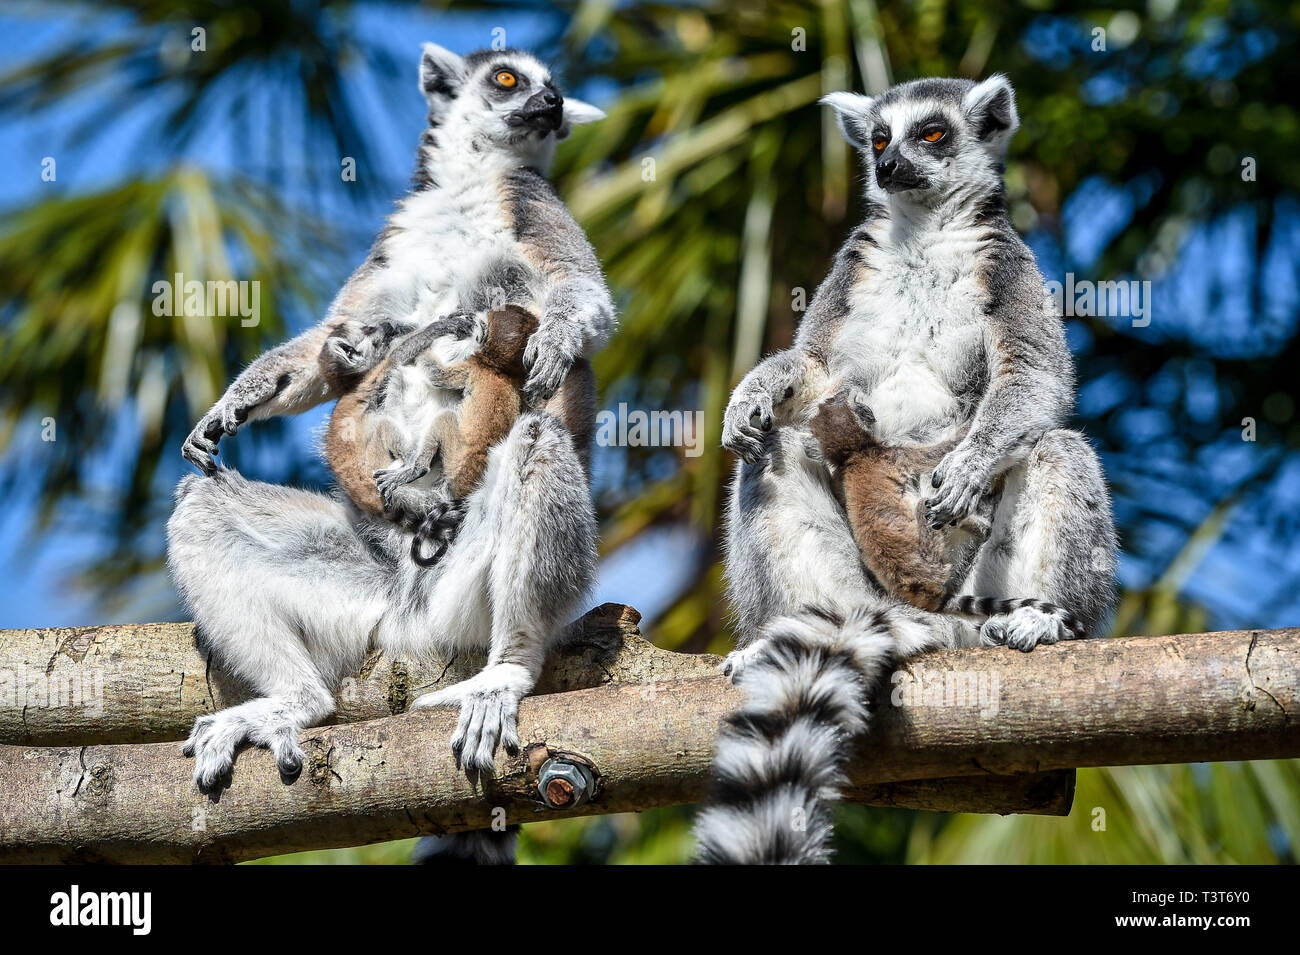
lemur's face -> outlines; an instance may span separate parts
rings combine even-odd
[[[999,184],[1006,145],[1018,125],[1013,89],[1003,76],[995,76],[981,83],[956,79],[928,79],[899,84],[875,99],[848,93],[832,93],[822,100],[836,109],[840,126],[847,140],[865,154],[875,187],[888,195],[923,204],[951,194],[958,187],[980,193]]]
[[[547,67],[530,54],[517,50],[479,51],[462,57],[433,44],[425,44],[421,59],[420,82],[429,105],[429,121],[454,136],[476,144],[509,150],[526,159],[548,155],[555,142],[567,136],[573,124],[591,122],[604,116],[600,110],[572,98],[566,100]]]

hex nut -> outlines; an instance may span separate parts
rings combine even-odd
[[[574,809],[586,803],[594,793],[595,778],[589,767],[573,761],[554,757],[546,760],[541,766],[538,777],[538,791],[544,804],[550,809],[561,810]]]

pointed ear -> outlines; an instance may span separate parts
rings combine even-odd
[[[438,112],[457,95],[467,73],[463,59],[458,55],[434,43],[424,43],[422,47],[419,76],[420,87],[428,102],[431,112]]]
[[[557,139],[564,140],[571,132],[573,126],[591,123],[604,119],[606,115],[604,111],[593,105],[579,99],[566,97],[564,100],[562,125],[557,132]]]
[[[871,132],[869,115],[873,102],[871,97],[848,92],[833,92],[822,97],[819,102],[833,108],[836,112],[838,125],[846,141],[857,149],[868,149],[871,137]]]
[[[970,89],[963,99],[963,108],[969,118],[978,138],[985,143],[990,150],[1001,154],[1019,125],[1019,120],[1014,91],[1008,79],[1003,74],[994,74]]]

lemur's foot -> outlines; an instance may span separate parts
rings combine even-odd
[[[446,706],[457,706],[461,709],[458,725],[450,740],[450,746],[458,768],[464,768],[471,777],[481,773],[491,774],[494,769],[494,756],[499,745],[510,755],[518,754],[520,744],[517,725],[518,702],[532,686],[533,680],[521,666],[514,664],[495,664],[487,667],[474,677],[440,691],[418,697],[411,705],[412,710]]]
[[[1047,613],[1032,607],[1020,607],[1008,614],[991,617],[982,625],[980,634],[983,645],[1005,645],[1028,653],[1041,644],[1053,644],[1072,637],[1061,615]]]
[[[190,735],[181,748],[182,754],[195,758],[193,778],[198,788],[204,792],[218,791],[229,785],[236,751],[245,742],[271,749],[282,777],[288,779],[295,778],[300,772],[305,759],[297,738],[302,728],[291,711],[277,701],[264,699],[253,701],[200,717],[196,721]]]
[[[722,673],[729,678],[733,684],[739,683],[746,667],[763,649],[765,639],[760,638],[741,648],[733,651],[726,656],[719,668]]]
[[[446,333],[457,339],[465,339],[485,326],[485,322],[478,321],[477,316],[464,311],[457,311],[444,316],[440,320],[446,329]]]
[[[468,508],[466,499],[458,498],[438,502],[429,511],[421,522],[419,533],[427,538],[440,540],[450,543],[456,535],[467,514]]]
[[[772,395],[760,390],[733,396],[724,415],[724,422],[721,443],[724,448],[738,455],[747,463],[754,464],[761,459],[765,452],[764,434],[772,430],[774,422],[774,401]]]
[[[405,465],[400,462],[396,462],[391,465],[373,472],[373,478],[381,498],[386,506],[391,506],[393,495],[398,488],[408,485],[426,475],[429,471],[429,467],[414,464]]]

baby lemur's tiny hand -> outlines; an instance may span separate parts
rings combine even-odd
[[[394,492],[399,488],[409,484],[425,476],[429,470],[427,466],[416,464],[406,465],[399,461],[387,467],[373,472],[376,487],[386,507],[391,505]]]

